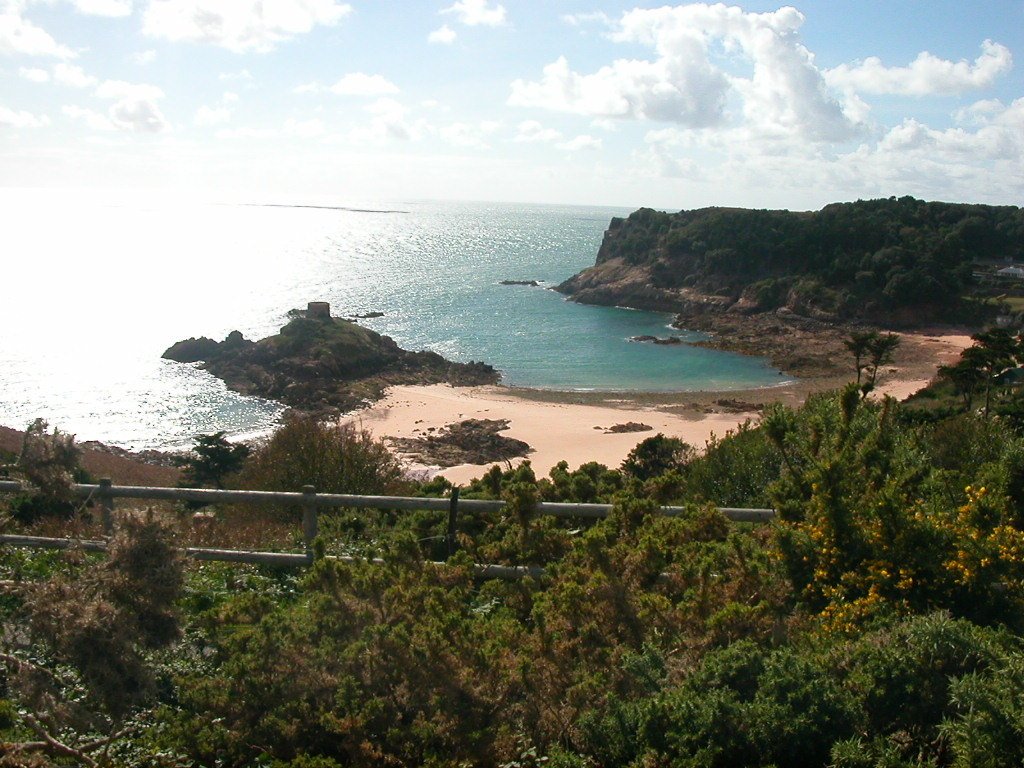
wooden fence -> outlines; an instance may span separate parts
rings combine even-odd
[[[501,512],[508,502],[498,500],[460,499],[458,487],[453,490],[449,498],[396,497],[316,493],[312,486],[304,486],[301,492],[281,492],[130,486],[116,486],[108,479],[101,479],[98,484],[76,484],[71,487],[76,497],[93,502],[99,507],[104,531],[109,537],[114,531],[114,508],[116,499],[183,501],[210,503],[267,504],[297,505],[303,509],[302,528],[305,551],[301,553],[269,552],[199,548],[186,548],[184,553],[194,559],[285,566],[302,566],[313,562],[311,546],[318,533],[318,512],[320,508],[354,508],[402,511],[423,510],[441,511],[447,514],[447,542],[450,555],[454,552],[459,511],[491,513]],[[79,547],[87,551],[106,551],[106,541],[0,535],[0,544],[22,547],[60,549]],[[533,513],[565,517],[597,519],[607,517],[613,507],[609,504],[539,502],[533,508]],[[543,569],[538,566],[509,566],[493,564],[474,564],[474,573],[481,578],[518,578],[543,575]],[[718,507],[719,512],[734,522],[767,522],[775,517],[773,509]],[[16,481],[0,481],[0,493],[32,493],[33,489]],[[666,516],[679,516],[687,510],[683,506],[662,506],[659,511]],[[349,561],[362,559],[336,556],[338,560]]]

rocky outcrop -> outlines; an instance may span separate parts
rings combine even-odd
[[[680,299],[677,291],[670,291],[655,287],[652,283],[649,269],[645,266],[626,264],[621,258],[613,258],[598,262],[595,266],[584,270],[555,287],[556,291],[565,294],[576,302],[608,306],[623,306],[654,311],[675,311]]]
[[[328,316],[295,317],[276,335],[254,342],[246,339],[236,330],[220,343],[207,338],[189,339],[172,345],[162,357],[181,362],[202,362],[202,367],[225,382],[229,388],[244,394],[267,398],[304,411],[327,414],[349,411],[380,398],[389,385],[448,383],[458,386],[498,383],[499,373],[483,362],[456,363],[430,351],[414,352],[402,349],[394,340],[350,321]]]
[[[629,338],[631,342],[652,343],[658,345],[676,345],[684,343],[679,336],[659,337],[649,335],[640,335]]]
[[[625,423],[616,424],[603,431],[607,434],[629,433],[649,431],[653,431],[653,427],[644,423],[630,421]]]
[[[437,434],[419,438],[392,438],[388,440],[396,450],[425,465],[449,467],[461,464],[485,464],[525,456],[532,450],[528,443],[498,434],[509,427],[508,419],[469,419],[447,426]]]

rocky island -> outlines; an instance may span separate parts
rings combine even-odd
[[[414,352],[403,349],[392,339],[345,319],[331,317],[328,304],[313,301],[307,310],[290,320],[276,335],[257,341],[246,340],[239,331],[232,331],[222,343],[206,337],[192,338],[175,343],[163,353],[162,358],[184,363],[201,362],[203,368],[224,381],[233,391],[278,401],[295,409],[326,415],[349,411],[380,399],[388,386],[399,384],[428,384],[445,383],[462,386],[498,383],[500,375],[493,367],[482,362],[457,363],[429,351]]]
[[[676,313],[676,327],[709,332],[713,338],[698,344],[769,357],[777,368],[802,377],[832,376],[848,356],[842,342],[857,327],[909,329],[935,323],[977,326],[999,313],[1007,285],[986,283],[978,277],[981,266],[1024,261],[1024,209],[1016,207],[945,203],[896,198],[831,204],[816,212],[714,208],[666,213],[644,208],[625,218],[613,218],[593,265],[555,288],[576,301]]]

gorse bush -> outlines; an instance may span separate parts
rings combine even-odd
[[[47,421],[37,418],[26,430],[23,436],[20,454],[5,469],[35,488],[35,493],[17,495],[8,503],[12,519],[24,524],[30,524],[47,517],[71,517],[81,505],[76,499],[72,489],[73,484],[90,481],[89,476],[80,465],[81,450],[75,442],[75,436],[64,433],[55,428],[51,434]]]
[[[83,559],[53,581],[44,575],[53,559],[0,558],[0,581],[43,577],[42,602],[0,600],[5,621],[37,633],[40,664],[74,687],[97,724],[146,723],[130,735],[130,749],[106,755],[113,765],[330,766],[741,766],[874,767],[1019,765],[1024,755],[1024,644],[1024,440],[1004,420],[970,416],[916,426],[901,417],[897,403],[865,400],[854,384],[842,392],[812,398],[802,409],[771,408],[761,423],[711,441],[702,455],[677,455],[657,470],[629,472],[592,463],[573,469],[563,463],[539,479],[529,464],[493,468],[461,490],[462,498],[500,498],[509,503],[498,513],[461,512],[452,555],[443,512],[339,514],[317,545],[314,565],[301,576],[267,569],[201,566],[189,574],[184,600],[162,543],[113,557],[106,577]],[[244,473],[248,486],[367,493],[450,493],[447,481],[408,484],[383,446],[359,431],[295,419],[253,456]],[[0,685],[0,741],[34,739],[21,712],[31,700],[10,666]],[[561,519],[534,513],[539,501],[610,501],[613,514],[601,520]],[[544,567],[543,575],[510,582],[474,578],[474,561]],[[780,512],[773,525],[731,523],[715,506],[769,504]],[[361,538],[367,559],[343,562],[323,556],[347,536]],[[62,733],[86,733],[61,710]],[[114,683],[125,693],[119,705],[101,693]],[[124,647],[118,664],[89,666]],[[665,502],[684,507],[677,518],[659,512]],[[113,635],[115,617],[127,630]]]
[[[785,469],[770,493],[782,520],[778,542],[796,593],[833,630],[842,631],[882,614],[903,615],[942,608],[984,623],[1017,622],[1024,600],[1024,538],[1016,506],[1008,495],[1011,476],[1018,476],[1006,463],[1018,455],[1017,438],[1007,439],[1002,457],[974,466],[975,476],[992,478],[987,485],[967,485],[951,491],[920,433],[901,428],[894,417],[892,400],[877,405],[860,402],[852,386],[837,397],[817,398],[799,416],[780,409],[766,415],[764,428],[782,452]]]
[[[267,442],[253,450],[239,478],[239,484],[248,488],[264,490],[297,491],[305,485],[313,485],[319,493],[383,494],[404,487],[402,467],[382,443],[370,434],[351,425],[340,425],[323,422],[311,416],[291,414]]]
[[[40,583],[28,583],[14,591],[14,600],[4,605],[5,647],[0,656],[0,670],[4,670],[0,694],[17,704],[17,714],[5,728],[0,726],[0,741],[15,765],[42,765],[42,755],[92,766],[110,745],[132,730],[157,699],[159,671],[152,654],[171,645],[180,635],[179,618],[175,603],[182,590],[184,576],[182,559],[172,543],[169,530],[157,523],[127,519],[119,533],[110,541],[107,560],[83,560],[80,553],[73,553],[70,572],[55,572]]]

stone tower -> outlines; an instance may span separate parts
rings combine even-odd
[[[307,318],[330,319],[330,306],[329,302],[317,301],[308,302],[306,314]]]

